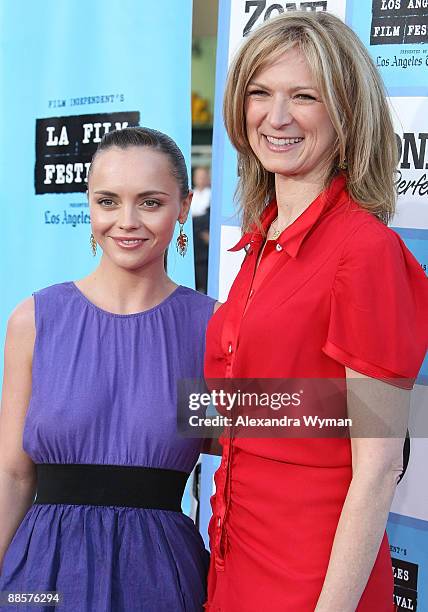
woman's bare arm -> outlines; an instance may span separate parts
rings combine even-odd
[[[17,307],[9,319],[5,348],[5,361],[1,410],[0,415],[0,570],[2,565],[4,555],[8,546],[25,514],[33,501],[36,488],[36,479],[35,466],[22,447],[22,440],[25,418],[31,394],[31,381],[32,359],[35,338],[34,299],[30,298]]]
[[[327,573],[315,612],[354,612],[365,588],[378,553],[398,479],[402,471],[402,450],[407,427],[410,393],[382,382],[362,376],[356,372],[347,369],[348,401],[348,416],[355,423],[355,431],[351,433],[352,453],[353,475],[336,531]],[[379,437],[367,437],[374,434]]]

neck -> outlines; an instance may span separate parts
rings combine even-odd
[[[278,211],[278,225],[280,226],[294,220],[303,213],[323,189],[323,181],[318,178],[311,178],[295,176],[287,177],[277,174],[275,176],[275,188]]]
[[[163,258],[156,259],[142,269],[130,270],[116,266],[109,258],[103,255],[98,268],[92,273],[77,283],[79,287],[92,302],[104,309],[119,314],[126,314],[148,310],[161,302],[176,288],[176,284],[168,277],[164,269]]]

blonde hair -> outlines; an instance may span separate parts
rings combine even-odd
[[[226,85],[223,110],[226,129],[232,143],[238,152],[239,174],[237,197],[242,212],[243,232],[255,224],[260,227],[260,215],[269,199],[275,196],[274,175],[265,169],[251,149],[246,132],[245,105],[247,87],[255,73],[296,45],[304,55],[310,67],[337,136],[330,158],[330,170],[325,182],[326,187],[340,167],[346,163],[347,188],[352,198],[386,224],[394,214],[396,195],[394,184],[394,175],[398,161],[398,153],[393,126],[381,78],[365,47],[353,31],[339,19],[326,12],[296,12],[292,11],[275,17],[256,29],[238,51],[230,68]]]

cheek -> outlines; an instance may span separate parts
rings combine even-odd
[[[334,128],[327,113],[323,112],[317,119],[315,123],[318,127],[320,133],[325,141],[331,143],[336,139],[336,136]]]
[[[100,231],[104,228],[110,226],[114,221],[111,211],[107,212],[94,207],[90,207],[91,224],[94,231]]]
[[[177,210],[173,211],[169,210],[159,214],[155,214],[147,215],[142,221],[142,222],[150,232],[159,237],[165,238],[172,236],[179,213],[178,207]]]
[[[245,115],[246,123],[246,128],[248,137],[254,136],[259,122],[260,112],[254,104],[250,102],[247,106]]]
[[[334,147],[337,139],[335,132],[331,124],[326,126],[324,131],[322,140],[323,144],[323,150],[326,152],[324,153],[329,155]]]

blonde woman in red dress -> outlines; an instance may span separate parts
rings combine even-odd
[[[246,257],[225,304],[219,308],[208,326],[205,374],[207,378],[306,379],[342,379],[355,394],[347,396],[347,415],[360,425],[358,438],[351,429],[351,438],[283,438],[237,437],[226,431],[222,437],[223,457],[218,471],[210,531],[212,556],[206,609],[212,612],[391,612],[393,608],[393,577],[385,524],[402,466],[403,441],[407,425],[409,393],[424,357],[427,344],[428,283],[421,268],[396,233],[386,227],[395,209],[394,171],[398,160],[394,133],[381,80],[363,44],[344,23],[329,14],[288,12],[264,24],[244,42],[231,68],[226,89],[224,108],[227,133],[238,152],[240,169],[239,197],[243,213],[243,236],[233,250],[246,249]],[[374,421],[394,434],[383,437],[370,429]]]

